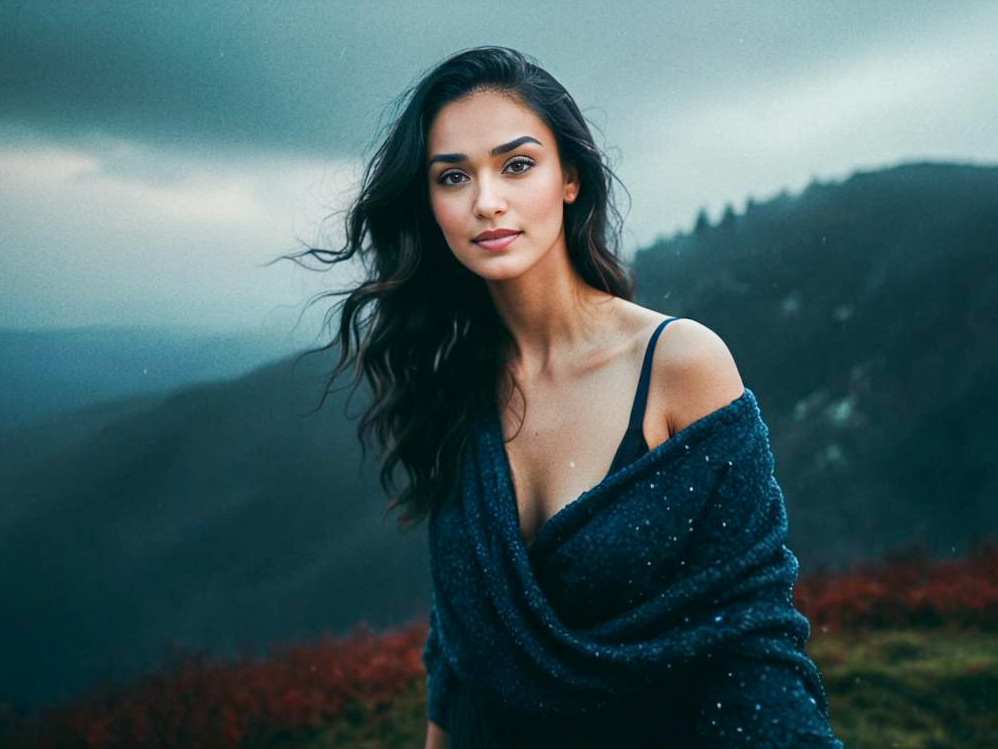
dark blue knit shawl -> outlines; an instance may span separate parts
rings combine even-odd
[[[791,605],[799,564],[785,543],[788,522],[783,495],[776,480],[768,433],[753,392],[747,388],[739,398],[695,422],[578,497],[542,525],[529,547],[523,541],[499,419],[494,413],[480,423],[465,446],[457,491],[434,509],[428,526],[433,587],[430,632],[422,655],[428,678],[428,717],[453,733],[468,733],[489,708],[524,717],[524,724],[559,726],[560,736],[576,721],[623,701],[684,692],[694,700],[688,728],[701,747],[803,747],[842,748],[828,726],[828,705],[818,671],[802,649],[810,633],[807,619]]]

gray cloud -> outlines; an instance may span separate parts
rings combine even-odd
[[[333,130],[348,131],[343,123],[330,127],[330,114],[338,108],[345,76],[337,62],[313,51],[309,59],[322,67],[327,83],[325,101],[314,107],[317,86],[292,69],[297,55],[279,46],[293,41],[267,31],[280,18],[268,13],[274,6],[232,4],[116,3],[28,3],[3,6],[0,70],[4,95],[0,101],[0,118],[30,124],[53,136],[67,136],[99,132],[181,145],[202,140],[282,147],[317,147]]]
[[[292,2],[44,2],[30,0],[0,4],[0,121],[28,125],[51,137],[72,138],[94,132],[182,146],[205,144],[235,148],[261,147],[326,154],[355,154],[369,144],[383,107],[424,69],[458,48],[497,41],[534,54],[559,77],[598,123],[625,118],[651,101],[671,102],[677,110],[701,100],[779,80],[873,48],[913,42],[962,17],[971,29],[984,14],[996,18],[995,6],[970,3],[780,2],[636,2],[624,4],[607,2]]]

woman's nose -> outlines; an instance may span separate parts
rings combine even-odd
[[[483,217],[488,217],[505,212],[506,206],[505,200],[501,193],[501,187],[494,181],[487,177],[479,178],[475,203],[475,210],[476,214]]]

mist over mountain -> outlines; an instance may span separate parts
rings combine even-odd
[[[46,418],[24,419],[0,434],[0,590],[8,615],[0,619],[0,700],[24,706],[67,697],[103,677],[127,677],[159,664],[164,639],[220,654],[347,629],[361,618],[382,627],[427,613],[430,585],[424,526],[403,534],[389,515],[376,476],[380,456],[370,451],[364,464],[355,431],[366,390],[333,392],[315,413],[333,357],[327,354],[281,359],[222,381],[185,385],[165,374],[161,390],[137,390],[134,371],[100,385],[116,399],[49,402]],[[913,539],[923,539],[939,554],[959,554],[974,537],[998,532],[998,386],[998,266],[998,167],[915,163],[808,187],[803,193],[750,204],[742,215],[730,210],[715,226],[704,216],[693,231],[656,242],[634,257],[639,302],[669,314],[693,317],[717,331],[730,346],[746,384],[757,394],[767,424],[790,519],[790,544],[804,571],[880,555]],[[98,374],[139,364],[132,353],[115,363],[80,356],[77,366],[54,370],[69,390],[93,396]],[[205,359],[217,367],[231,355],[220,347]]]
[[[161,393],[198,382],[225,379],[243,374],[261,364],[292,353],[296,346],[279,338],[249,333],[212,333],[165,327],[161,328],[96,325],[70,329],[38,330],[0,329],[0,429],[126,396]]]

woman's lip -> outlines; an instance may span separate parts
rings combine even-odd
[[[471,240],[476,244],[486,249],[494,250],[503,249],[513,242],[523,232],[516,232],[518,233],[495,239],[481,240]]]

